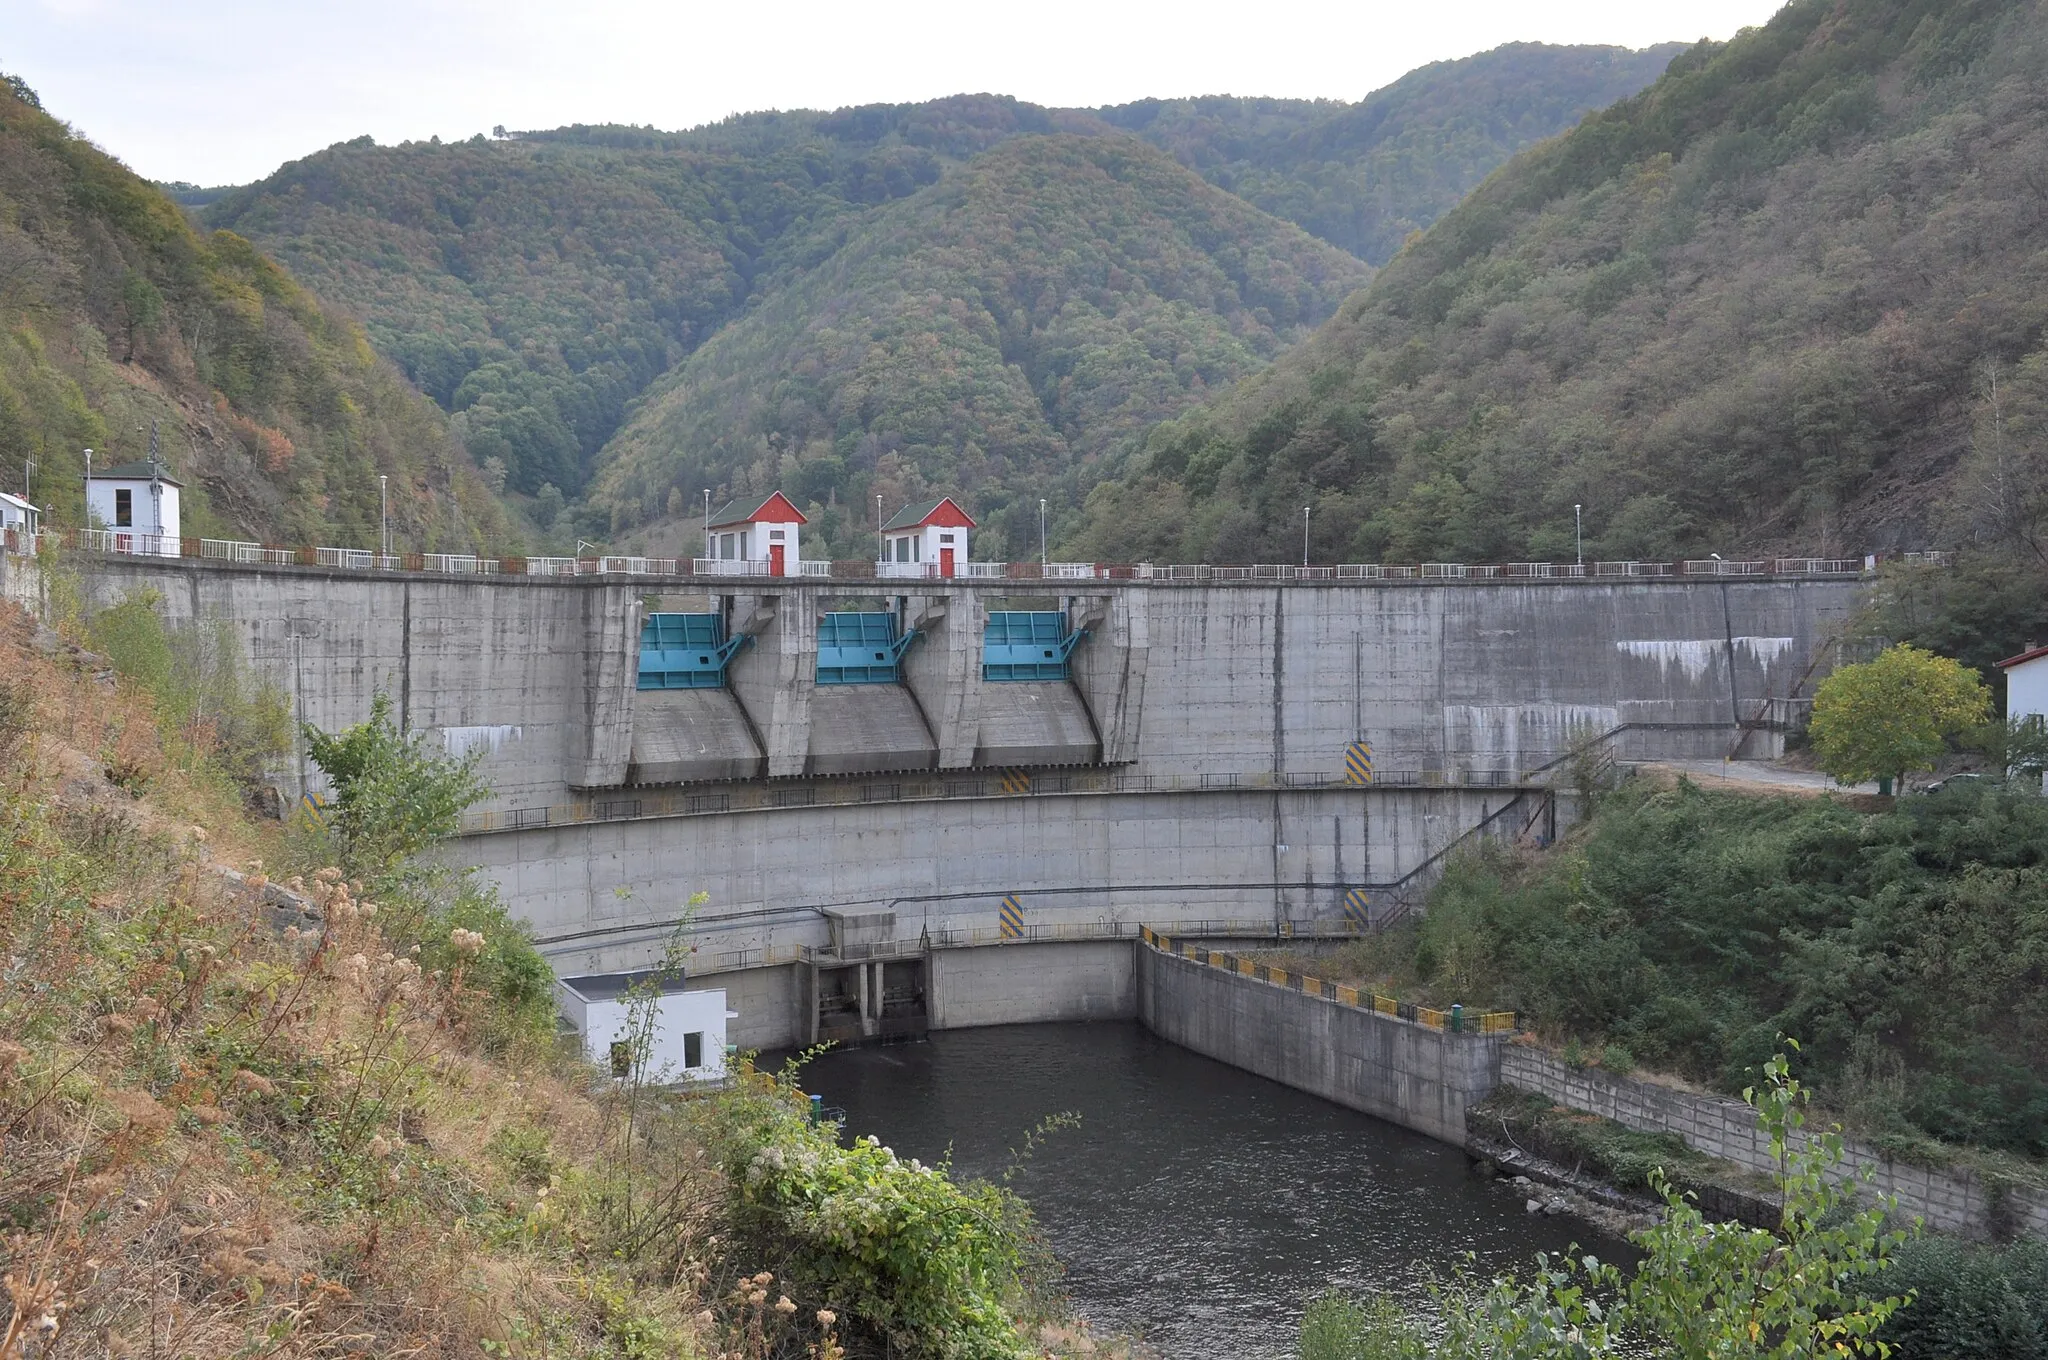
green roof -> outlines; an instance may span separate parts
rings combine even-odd
[[[102,469],[95,469],[91,475],[93,480],[150,480],[154,478],[172,486],[182,486],[181,482],[171,475],[167,468],[143,460]]]
[[[881,532],[885,532],[916,527],[948,501],[951,497],[941,497],[922,503],[905,507],[883,525]]]

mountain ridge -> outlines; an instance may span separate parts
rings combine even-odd
[[[1242,178],[1255,155],[1284,154],[1302,177],[1301,206],[1337,221],[1382,170],[1417,188],[1414,204],[1367,203],[1344,230],[1389,248],[1525,140],[1545,135],[1655,75],[1669,52],[1517,46],[1425,69],[1358,104],[1213,98],[1099,110],[1051,110],[1001,96],[960,96],[919,104],[746,114],[684,133],[591,125],[460,142],[378,147],[362,138],[317,152],[197,209],[205,222],[244,233],[320,294],[360,315],[376,345],[449,413],[474,458],[544,520],[553,510],[533,499],[548,485],[569,500],[581,493],[636,403],[706,339],[841,250],[876,212],[928,189],[1009,138],[1046,135],[1139,136],[1114,122],[1132,122],[1212,181]],[[1409,103],[1418,107],[1381,170],[1365,164],[1372,132],[1340,127],[1345,111],[1370,106],[1379,125],[1393,126]],[[574,533],[610,534],[616,504],[578,510]],[[1284,196],[1293,170],[1266,175],[1258,192]],[[1457,120],[1445,113],[1466,97],[1494,102]],[[1433,157],[1452,167],[1431,178]]]
[[[2048,185],[2035,169],[2048,159],[2048,21],[2034,0],[1937,5],[1908,0],[1795,0],[1763,28],[1682,54],[1658,83],[1512,160],[1406,249],[1310,341],[1202,412],[1156,429],[1127,451],[1066,546],[1084,556],[1232,560],[1299,552],[1300,506],[1314,506],[1312,553],[1326,560],[1511,560],[1573,557],[1575,506],[1583,506],[1587,552],[1613,558],[1817,550],[1836,555],[1954,541],[1957,520],[1987,515],[1956,498],[1989,475],[1987,376],[2007,374],[2006,400],[2029,398],[2048,307]]]

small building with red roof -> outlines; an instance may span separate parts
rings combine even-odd
[[[977,527],[975,521],[949,496],[904,508],[882,525],[883,550],[880,575],[951,576],[969,559],[969,532]]]
[[[705,527],[708,570],[715,574],[801,576],[799,530],[808,520],[779,490],[766,496],[732,499],[710,516]]]

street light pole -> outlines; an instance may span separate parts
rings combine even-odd
[[[1302,565],[1305,567],[1309,565],[1309,531],[1311,507],[1305,505],[1303,510],[1304,520]]]
[[[1041,519],[1041,565],[1042,571],[1048,564],[1047,541],[1046,525],[1047,521],[1047,500],[1041,497],[1040,501]]]
[[[85,472],[84,477],[84,511],[82,527],[89,531],[92,527],[91,522],[90,492],[91,466],[93,451],[90,447],[84,449]]]
[[[380,474],[380,556],[388,558],[390,554],[390,537],[388,517],[388,475]]]
[[[883,535],[882,527],[883,523],[883,497],[881,493],[877,493],[875,497],[877,509],[878,561],[886,559],[886,541]]]
[[[1583,541],[1582,504],[1575,503],[1575,533],[1577,564],[1582,570],[1583,566]]]

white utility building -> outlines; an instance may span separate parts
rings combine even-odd
[[[968,559],[969,531],[977,527],[975,521],[949,496],[934,501],[904,508],[881,527],[884,544],[881,563],[883,576],[907,575],[952,577]]]
[[[95,526],[113,532],[116,551],[178,556],[180,552],[180,508],[181,486],[161,461],[151,460],[92,470],[87,483],[87,507]]]
[[[2009,718],[2030,720],[2035,723],[2048,723],[2048,646],[2031,646],[2019,654],[1996,663],[2005,676],[2007,685],[2007,713]],[[2048,773],[2043,773],[2044,792],[2048,792]]]
[[[558,1006],[582,1039],[586,1056],[593,1064],[622,1078],[630,1075],[630,1006],[635,986],[652,984],[652,1020],[642,1077],[651,1084],[670,1085],[722,1080],[726,1072],[726,1024],[738,1013],[727,1009],[724,989],[685,990],[682,974],[644,971],[577,976],[557,980]]]
[[[737,573],[779,576],[801,576],[799,530],[808,520],[779,490],[764,498],[734,499],[721,508],[706,523],[706,558],[714,564],[712,570],[729,570]]]
[[[40,512],[29,500],[0,491],[0,530],[32,535],[38,531]]]

